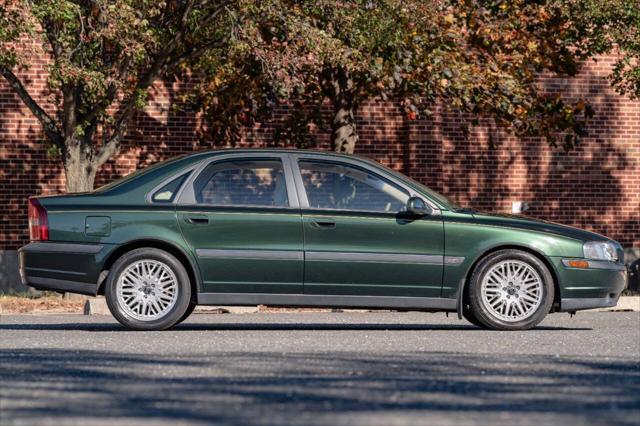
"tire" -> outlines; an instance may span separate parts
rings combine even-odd
[[[463,317],[472,324],[478,327],[485,329],[489,328],[488,327],[477,319],[477,317],[473,314],[471,310],[468,309],[463,311]]]
[[[112,315],[124,326],[133,330],[162,330],[170,328],[183,318],[191,302],[191,288],[188,275],[182,263],[169,253],[155,248],[141,248],[130,251],[119,258],[112,267],[107,278],[105,293],[107,304]]]
[[[197,304],[192,302],[188,305],[187,309],[183,315],[174,325],[177,325],[181,323],[187,319],[193,312],[197,305]]]
[[[466,285],[464,289],[462,312],[463,316],[467,321],[476,326],[483,329],[487,329],[488,327],[477,319],[477,318],[472,311],[468,301],[469,299],[469,291],[470,285]]]
[[[554,285],[552,276],[549,270],[543,262],[535,256],[527,252],[513,249],[505,249],[490,254],[481,260],[474,270],[469,285],[469,297],[470,315],[484,327],[496,330],[525,330],[533,328],[543,320],[549,312],[553,303],[554,291]]]

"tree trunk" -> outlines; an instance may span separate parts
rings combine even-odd
[[[87,140],[83,141],[72,138],[66,138],[65,143],[64,164],[66,183],[66,193],[88,192],[93,190],[96,172],[97,168],[92,160],[93,157],[91,148],[91,141]],[[64,299],[80,298],[85,299],[88,297],[82,295],[66,292],[62,294]]]
[[[97,168],[92,159],[93,157],[90,146],[90,142],[86,143],[76,139],[65,141],[66,153],[65,151],[64,165],[66,181],[66,191],[69,193],[84,192],[88,192],[93,190]]]
[[[349,154],[353,154],[359,138],[357,132],[354,114],[354,109],[352,105],[342,103],[336,107],[334,118],[332,124],[332,139],[333,147],[335,151]]]
[[[337,152],[353,154],[358,140],[354,113],[357,103],[356,95],[357,91],[352,79],[342,67],[325,69],[321,77],[322,85],[326,95],[332,102],[334,109],[334,115],[332,123],[332,139],[333,149]]]

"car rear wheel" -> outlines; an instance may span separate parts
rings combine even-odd
[[[499,330],[523,330],[533,328],[543,320],[550,310],[553,300],[554,290],[553,279],[548,269],[542,261],[535,256],[527,252],[511,249],[496,251],[480,261],[474,270],[470,283],[469,294],[470,315],[481,324],[488,328]]]
[[[169,328],[182,319],[189,307],[191,296],[191,289],[187,272],[182,264],[173,256],[165,251],[153,248],[140,248],[128,252],[116,261],[110,271],[107,281],[105,294],[108,306],[113,316],[123,325],[134,330],[161,330]]]

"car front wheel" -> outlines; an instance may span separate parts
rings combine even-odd
[[[193,302],[191,302],[183,315],[174,325],[177,325],[181,323],[187,319],[193,312],[197,306],[197,304]]]
[[[523,330],[533,328],[543,320],[550,310],[553,301],[554,291],[553,279],[549,270],[543,262],[535,256],[527,252],[511,249],[506,249],[495,252],[482,259],[474,270],[470,283],[469,294],[469,301],[471,312],[476,320],[488,328],[499,330]]]
[[[161,330],[169,328],[177,323],[184,315],[189,307],[191,296],[191,290],[188,275],[183,265],[170,253],[154,248],[141,248],[130,251],[118,259],[111,268],[106,284],[105,295],[108,306],[113,316],[123,325],[133,330]]]

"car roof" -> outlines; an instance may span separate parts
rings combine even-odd
[[[266,147],[264,148],[225,148],[196,151],[184,155],[184,158],[189,158],[198,156],[205,157],[213,157],[218,155],[238,153],[247,154],[256,154],[258,155],[266,153],[287,154],[298,154],[319,155],[329,158],[351,160],[358,160],[378,167],[382,165],[374,159],[354,154],[348,154],[331,151],[326,151],[314,149],[280,148],[274,148]]]
[[[214,155],[218,154],[239,153],[253,153],[258,154],[267,152],[271,153],[294,154],[316,154],[330,156],[340,158],[358,158],[372,161],[369,159],[358,155],[339,153],[332,151],[326,151],[314,149],[278,148],[264,147],[266,148],[225,148],[197,151],[187,154],[187,156]]]

